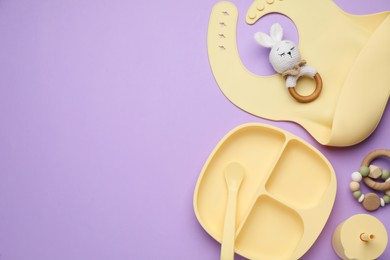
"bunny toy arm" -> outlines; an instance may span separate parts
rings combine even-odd
[[[313,78],[314,78],[315,74],[317,74],[317,70],[314,67],[308,66],[305,65],[300,68],[300,72],[296,76],[290,75],[286,76],[286,87],[288,88],[295,87],[300,76],[307,76]]]

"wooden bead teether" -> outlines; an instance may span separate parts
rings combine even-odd
[[[370,165],[371,162],[377,158],[382,156],[390,158],[390,150],[380,149],[382,150],[375,150],[369,153],[363,160],[360,168],[358,172],[354,172],[351,177],[352,181],[350,184],[350,188],[353,193],[353,195],[363,206],[367,211],[373,211],[377,210],[380,206],[384,207],[385,205],[390,203],[390,172],[386,170],[374,165]],[[373,193],[363,194],[360,190],[360,184],[359,184],[362,180],[368,187],[374,190],[383,192],[386,194],[380,198],[377,194]],[[378,182],[374,180],[381,178],[385,182]]]

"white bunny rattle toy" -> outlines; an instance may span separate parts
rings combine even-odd
[[[270,36],[261,32],[257,32],[254,36],[256,41],[261,45],[267,48],[271,48],[269,56],[269,60],[275,71],[276,71],[286,78],[286,86],[291,94],[299,103],[307,103],[313,101],[320,95],[322,88],[322,80],[319,74],[315,68],[306,65],[306,61],[301,59],[301,56],[298,47],[293,42],[286,40],[282,40],[283,34],[283,30],[280,24],[276,23],[271,26],[270,32]],[[302,76],[308,76],[314,78],[316,84],[316,88],[313,93],[307,96],[303,96],[297,93],[295,89],[298,79]]]

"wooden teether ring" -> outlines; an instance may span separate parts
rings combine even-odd
[[[297,93],[294,86],[289,88],[288,89],[292,97],[301,103],[308,103],[313,101],[316,99],[317,99],[321,92],[322,88],[322,79],[319,73],[316,73],[314,77],[315,83],[316,83],[316,87],[313,93],[307,96],[303,96]]]
[[[390,158],[390,150],[380,149],[382,150],[375,150],[369,153],[363,160],[361,166],[369,167],[369,166],[373,160],[377,158],[382,156],[385,157]],[[382,183],[383,182],[377,182],[368,177],[364,177],[363,180],[366,185],[371,188],[378,191],[386,191],[390,190],[390,182],[386,182]]]

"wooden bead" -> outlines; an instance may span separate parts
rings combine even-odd
[[[361,166],[359,171],[363,177],[369,176],[368,175],[370,171],[371,170],[367,167],[365,166]]]
[[[381,202],[379,197],[377,194],[373,193],[370,193],[366,194],[364,199],[363,204],[362,202],[364,208],[368,211],[373,211],[377,210],[380,206]]]
[[[382,169],[379,167],[374,165],[370,165],[369,168],[370,171],[368,176],[374,179],[376,179],[382,176]]]
[[[357,182],[354,181],[350,183],[350,187],[351,191],[358,191],[360,188],[360,184]]]
[[[360,172],[353,172],[351,176],[351,179],[356,182],[360,182],[362,179],[362,174],[361,176]]]

